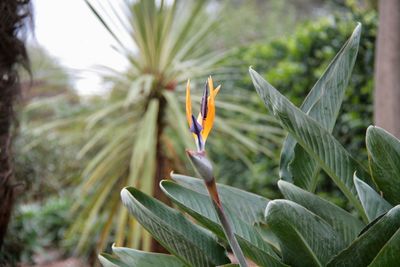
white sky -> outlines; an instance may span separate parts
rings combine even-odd
[[[73,76],[77,78],[75,82],[75,88],[82,94],[87,94],[100,93],[105,90],[100,83],[100,77],[95,72],[93,67],[97,65],[104,65],[117,70],[122,70],[126,68],[126,64],[123,58],[116,52],[111,47],[113,40],[111,36],[104,28],[87,6],[83,0],[33,0],[35,15],[35,31],[36,41],[49,52],[49,54],[59,59],[61,64],[71,70]]]

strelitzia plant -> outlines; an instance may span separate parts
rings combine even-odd
[[[131,213],[172,255],[148,253],[126,248],[113,247],[114,256],[101,253],[100,260],[104,266],[218,266],[230,263],[225,245],[230,244],[241,265],[245,266],[236,252],[234,242],[226,232],[226,225],[230,225],[244,256],[259,266],[339,267],[344,266],[398,266],[400,258],[400,200],[398,192],[400,185],[400,141],[380,127],[370,126],[367,130],[366,141],[369,159],[367,170],[362,163],[356,162],[330,132],[336,119],[338,107],[341,103],[356,57],[361,29],[359,24],[351,36],[311,91],[300,108],[296,107],[255,71],[250,68],[250,74],[256,89],[267,107],[289,133],[289,142],[283,149],[281,157],[292,159],[280,167],[290,170],[290,180],[284,176],[277,184],[285,199],[270,200],[235,188],[215,183],[210,162],[204,154],[204,135],[212,118],[208,122],[209,106],[207,101],[214,91],[205,89],[200,116],[196,119],[191,113],[190,103],[187,109],[190,128],[198,145],[198,150],[187,153],[202,179],[171,173],[172,180],[165,180],[160,183],[162,190],[182,212],[177,211],[131,187],[124,188],[121,193],[122,201]],[[304,172],[316,173],[321,167],[332,179],[354,207],[351,212],[345,210],[313,193],[314,189],[309,187],[308,178],[313,182],[314,176],[304,178]],[[229,216],[229,222],[223,221],[217,202]],[[289,167],[297,161],[301,161],[303,168],[297,164]],[[189,215],[193,220],[186,218],[183,213]],[[308,161],[304,162],[304,155],[308,156]],[[293,170],[302,170],[301,175]]]

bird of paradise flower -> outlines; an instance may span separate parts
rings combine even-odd
[[[193,135],[197,146],[197,151],[186,150],[188,156],[196,170],[203,179],[207,188],[208,192],[220,221],[233,252],[237,259],[241,267],[247,266],[246,260],[235,236],[233,230],[231,223],[226,215],[218,194],[215,177],[214,177],[212,164],[206,155],[205,148],[206,141],[212,129],[215,117],[215,99],[221,87],[220,85],[214,89],[212,77],[210,76],[207,80],[202,97],[199,114],[197,118],[193,115],[192,110],[190,92],[190,80],[188,80],[186,90],[186,115],[189,126],[189,128]]]

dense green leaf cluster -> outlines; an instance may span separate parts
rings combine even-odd
[[[358,25],[352,34],[309,93],[299,109],[254,70],[250,68],[250,74],[256,90],[269,110],[289,134],[280,158],[288,160],[288,165],[281,164],[281,179],[277,184],[285,199],[270,200],[232,187],[217,185],[222,204],[228,215],[234,232],[246,258],[260,266],[360,266],[397,266],[400,261],[400,200],[397,195],[400,184],[400,141],[380,127],[371,126],[367,129],[366,140],[369,162],[368,169],[358,162],[331,133],[344,97],[344,92],[357,55],[362,25]],[[177,211],[131,187],[124,188],[121,193],[123,203],[143,227],[173,255],[154,254],[114,247],[115,255],[103,254],[99,257],[104,266],[163,266],[168,259],[170,266],[217,266],[230,263],[227,257],[227,241],[202,180],[186,176],[172,174],[173,181],[165,180],[159,186],[183,213]],[[322,168],[341,191],[356,210],[351,213],[312,193],[314,189],[308,181],[311,177],[303,175],[302,167],[314,173]],[[186,212],[197,224],[183,216]],[[301,166],[293,163],[301,161]],[[305,156],[308,161],[302,163]]]
[[[239,69],[237,79],[232,86],[253,90],[252,82],[247,73],[247,66],[251,66],[297,106],[300,106],[305,96],[319,78],[331,60],[351,33],[353,29],[354,21],[359,21],[363,26],[358,55],[340,111],[336,124],[333,130],[333,134],[348,151],[358,160],[366,160],[365,141],[365,128],[372,123],[372,113],[373,109],[372,102],[374,55],[374,46],[377,30],[377,15],[375,10],[350,10],[332,18],[325,18],[311,21],[300,24],[293,35],[275,40],[268,43],[258,43],[242,47],[234,51],[228,64],[237,64]],[[265,188],[265,184],[276,183],[273,178],[265,178],[261,181],[255,179],[232,179],[223,177],[232,184],[243,187],[253,191],[270,195],[274,195]],[[263,174],[268,177],[270,172],[275,172],[274,162],[264,157],[252,158],[255,162],[253,167],[254,173]],[[232,168],[234,172],[224,175],[232,177],[232,173],[241,172],[237,163],[234,167],[226,163],[226,167]],[[332,191],[331,183],[321,183],[322,191]],[[217,162],[225,164],[221,159]]]

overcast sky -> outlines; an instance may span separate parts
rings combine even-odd
[[[59,59],[60,63],[69,68],[73,75],[77,78],[75,86],[81,94],[85,94],[98,93],[105,89],[101,86],[99,77],[92,68],[96,65],[105,65],[121,71],[125,68],[125,61],[111,48],[112,38],[99,22],[86,5],[83,0],[34,0],[35,22],[35,29],[36,41],[48,51],[53,56]]]

